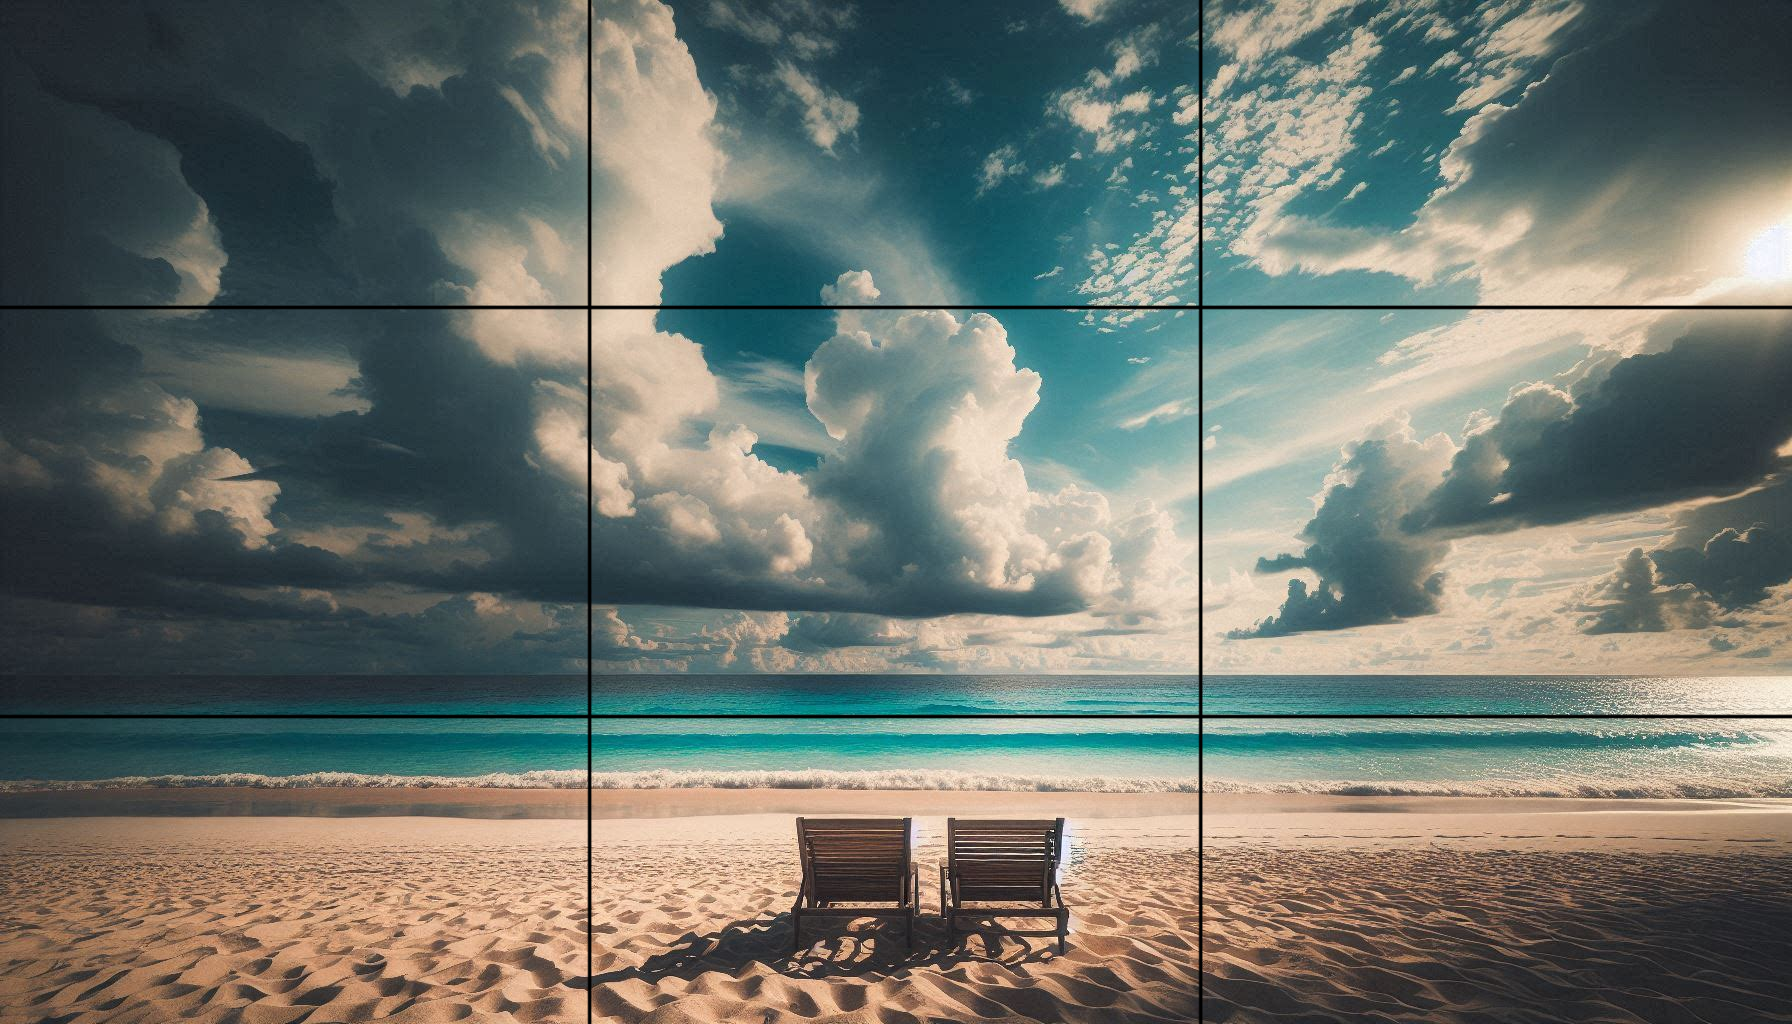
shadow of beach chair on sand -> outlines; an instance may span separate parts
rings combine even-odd
[[[1053,918],[1052,929],[1023,931],[996,926],[967,928],[963,931],[1018,936],[1056,936],[1060,953],[1065,951],[1070,913],[1063,900],[1057,877],[1064,858],[1065,820],[963,820],[948,818],[947,861],[940,866],[941,916],[945,923],[948,946],[957,940],[960,919]]]
[[[797,817],[796,824],[803,879],[792,912],[793,952],[800,950],[803,919],[817,917],[848,918],[891,917],[905,920],[905,945],[912,950],[915,919],[918,908],[918,871],[912,863],[912,819],[809,819]]]

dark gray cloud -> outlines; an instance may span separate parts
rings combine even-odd
[[[1372,436],[1347,448],[1317,513],[1301,532],[1308,545],[1300,555],[1287,554],[1259,560],[1257,571],[1265,574],[1307,568],[1320,578],[1315,588],[1298,578],[1289,580],[1287,597],[1279,613],[1251,628],[1232,632],[1232,638],[1271,637],[1315,630],[1332,630],[1379,624],[1436,612],[1444,581],[1437,568],[1450,548],[1446,540],[1410,533],[1400,523],[1433,487],[1450,450],[1447,438],[1418,439],[1403,422],[1378,427]]]
[[[0,299],[12,303],[223,301],[241,303],[541,301],[544,290],[582,296],[585,192],[583,5],[525,2],[468,5],[435,0],[359,5],[288,0],[243,4],[222,0],[23,0],[0,8],[0,33],[7,37],[5,89],[0,98],[9,143],[0,156],[0,211],[10,243],[0,258]]]
[[[545,374],[579,372],[494,364],[444,313],[219,312],[176,317],[61,311],[0,314],[0,476],[0,563],[7,567],[0,592],[44,640],[16,650],[11,668],[43,667],[68,654],[50,623],[77,637],[95,617],[132,623],[116,644],[90,644],[77,659],[84,666],[122,658],[157,627],[170,649],[155,657],[130,654],[128,665],[179,664],[186,670],[216,670],[249,661],[265,671],[287,656],[289,670],[368,670],[402,664],[439,665],[455,649],[468,669],[488,662],[465,651],[476,635],[516,657],[509,669],[566,669],[582,650],[542,638],[542,618],[584,601],[584,496],[531,461],[537,442],[531,404]],[[323,366],[350,380],[354,411],[333,412],[345,399],[324,388],[308,394],[326,408],[307,416],[297,395],[289,412],[221,412],[183,396],[187,391],[229,393],[205,378],[207,363],[171,362],[179,376],[152,373],[145,352],[167,353],[185,344],[199,347],[230,382],[246,363],[253,371],[305,379]],[[416,639],[450,631],[471,608],[486,629],[460,630],[467,643]],[[320,638],[314,648],[270,637],[281,628]],[[583,323],[574,315],[563,326],[575,338]],[[327,346],[288,339],[327,336]]]
[[[118,642],[82,645],[79,662],[208,670],[245,662],[292,669],[437,664],[486,664],[456,634],[517,656],[505,669],[567,668],[570,645],[505,639],[492,630],[539,631],[542,617],[584,599],[584,504],[578,490],[541,467],[536,414],[542,388],[578,386],[585,324],[538,314],[238,313],[166,318],[18,313],[5,315],[0,450],[2,593],[44,636],[18,659],[76,658],[52,638],[101,617],[122,623]],[[0,7],[0,111],[6,144],[0,147],[0,301],[8,303],[539,303],[586,294],[587,5],[560,0],[234,3],[229,0],[23,0]],[[599,205],[615,198],[611,175],[595,180]],[[485,629],[456,627],[471,608]],[[144,650],[160,634],[167,651]]]
[[[561,670],[583,655],[583,624],[567,617],[585,595],[583,491],[541,466],[537,413],[543,387],[578,388],[584,362],[584,318],[535,314],[217,313],[162,317],[64,312],[0,314],[0,593],[10,670]],[[367,5],[301,2],[26,0],[1,6],[0,301],[12,303],[540,302],[584,294],[586,6],[574,2],[413,0]]]
[[[1782,476],[1745,494],[1683,512],[1677,518],[1678,531],[1666,544],[1650,553],[1664,584],[1690,584],[1724,608],[1746,607],[1768,599],[1768,589],[1792,581],[1792,478]]]
[[[1658,632],[1679,628],[1702,628],[1713,623],[1713,609],[1691,585],[1660,587],[1655,562],[1640,548],[1634,548],[1621,560],[1612,574],[1594,583],[1575,610],[1581,614],[1579,630],[1589,635]]]
[[[583,606],[545,605],[520,615],[470,595],[448,596],[418,611],[377,614],[330,608],[319,598],[296,601],[280,614],[246,617],[239,606],[211,616],[159,607],[90,605],[71,615],[69,605],[0,595],[0,674],[332,674],[470,674],[572,670],[585,655],[587,636]]]
[[[1642,632],[1709,624],[1714,604],[1729,609],[1757,603],[1792,576],[1785,483],[1792,418],[1792,314],[1769,312],[1671,314],[1654,329],[1645,351],[1623,359],[1593,359],[1572,384],[1534,383],[1516,387],[1498,416],[1474,420],[1461,446],[1439,462],[1415,438],[1385,431],[1349,449],[1304,536],[1311,544],[1302,554],[1261,559],[1260,573],[1306,568],[1320,576],[1315,588],[1296,578],[1279,613],[1235,637],[1274,636],[1387,622],[1436,612],[1442,582],[1436,571],[1454,539],[1716,498],[1682,514],[1678,536],[1657,552],[1633,551],[1610,577],[1595,582],[1579,608],[1585,633]]]
[[[804,654],[843,648],[868,647],[896,647],[906,645],[914,639],[912,630],[905,628],[900,622],[879,616],[847,613],[809,613],[796,618],[781,641],[784,646]]]
[[[84,599],[105,591],[122,602],[163,600],[177,605],[202,600],[192,592],[198,581],[225,578],[252,585],[277,577],[299,586],[343,581],[356,575],[327,552],[299,546],[278,549],[266,543],[276,526],[266,517],[278,488],[265,482],[227,480],[253,468],[233,451],[205,444],[195,406],[141,377],[139,352],[112,339],[93,313],[11,312],[1,317],[0,354],[8,371],[0,390],[0,446],[6,502],[0,518],[8,590],[45,597]],[[175,565],[181,587],[156,570]]]
[[[1469,436],[1438,489],[1406,522],[1408,530],[1474,533],[1559,522],[1735,492],[1765,479],[1786,460],[1779,452],[1792,431],[1792,316],[1782,313],[1711,315],[1692,326],[1673,322],[1668,329],[1685,331],[1664,349],[1620,360],[1568,392],[1544,383],[1517,389],[1496,420]]]
[[[203,203],[183,178],[175,148],[90,107],[56,98],[43,90],[31,69],[8,50],[0,52],[0,125],[0,231],[10,242],[0,254],[0,298],[7,302],[161,303],[210,300],[223,255]]]

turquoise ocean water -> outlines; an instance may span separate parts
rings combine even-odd
[[[702,719],[585,717],[584,677],[5,680],[9,709],[53,715],[104,709],[112,713],[355,714],[433,713],[437,719],[8,719],[0,722],[0,788],[135,785],[379,785],[584,786],[589,755],[593,784],[609,789],[695,786],[1150,791],[1253,791],[1695,797],[1792,797],[1792,720],[1682,717],[1792,713],[1792,678],[1209,676],[1203,689],[1195,676],[656,676],[598,678],[591,700],[596,714],[935,715],[1046,713],[1055,718]],[[1323,718],[1412,713],[1459,715],[1666,715],[1657,719]],[[493,713],[567,716],[501,720],[473,717]],[[1205,722],[1165,715],[1193,715],[1204,703]]]

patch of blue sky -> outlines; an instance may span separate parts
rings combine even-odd
[[[1133,3],[1091,24],[1053,5],[1029,10],[1003,5],[861,5],[840,24],[751,22],[757,7],[707,3],[672,5],[704,86],[717,98],[718,138],[728,160],[715,205],[725,229],[714,253],[690,260],[666,274],[664,301],[671,303],[813,303],[819,288],[846,270],[870,270],[886,303],[1073,303],[1119,301],[1115,287],[1091,287],[1091,258],[1122,253],[1165,212],[1193,205],[1193,114],[1178,115],[1180,101],[1194,92],[1194,7],[1164,3]],[[1159,287],[1147,301],[1173,301],[1175,289]],[[821,40],[792,45],[798,30]],[[1192,297],[1192,265],[1183,276]]]

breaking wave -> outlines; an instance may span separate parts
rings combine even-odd
[[[596,772],[592,777],[592,788],[610,790],[683,789],[687,788],[891,790],[1136,793],[1195,793],[1200,789],[1197,778],[1059,776],[932,770],[661,770]],[[189,775],[130,776],[93,780],[34,780],[0,781],[0,792],[167,788],[213,788],[236,787],[266,789],[338,788],[434,788],[575,789],[584,787],[586,775],[582,769],[489,774],[469,777],[318,772],[287,776],[240,773]]]
[[[205,775],[178,775],[128,776],[91,780],[32,780],[0,781],[0,792],[67,791],[121,789],[254,788],[261,789],[357,788],[579,789],[585,786],[586,773],[582,770],[544,770],[538,771],[492,773],[470,777],[321,772],[276,776],[254,773],[229,773]]]
[[[1037,775],[926,769],[866,770],[807,769],[803,770],[658,770],[597,772],[593,778],[594,789],[667,789],[688,788],[757,789],[918,790],[964,791],[1142,793],[1198,793],[1200,784],[1196,778]]]
[[[1205,792],[1217,794],[1249,793],[1354,796],[1431,796],[1614,799],[1713,799],[1792,798],[1792,777],[1780,776],[1755,780],[1728,778],[1658,778],[1620,781],[1556,778],[1543,780],[1455,781],[1450,782],[1317,780],[1263,782],[1208,778]]]

